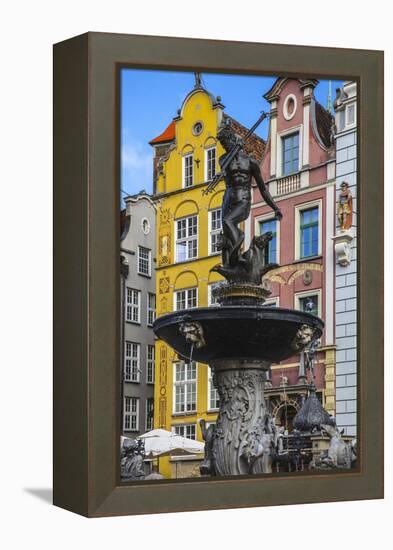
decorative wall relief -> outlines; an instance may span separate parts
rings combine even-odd
[[[161,277],[159,281],[159,293],[161,294],[165,294],[169,292],[170,286],[170,281],[169,277]]]
[[[171,238],[170,233],[166,233],[159,236],[159,266],[161,266],[166,265],[170,263],[171,249]]]

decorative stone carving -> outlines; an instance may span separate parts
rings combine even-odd
[[[205,442],[205,459],[201,466],[201,473],[213,475],[233,475],[257,473],[271,473],[275,447],[278,441],[277,431],[271,416],[267,411],[264,397],[265,371],[269,368],[269,364],[263,361],[246,362],[234,359],[229,361],[222,361],[210,364],[214,373],[214,381],[220,397],[220,409],[216,425],[206,429],[205,423],[201,422],[202,431]]]
[[[171,237],[169,233],[167,234],[160,235],[159,240],[159,264],[160,266],[169,264],[170,262],[171,246]]]
[[[272,294],[268,282],[265,280],[262,285],[257,286],[257,285],[246,283],[227,283],[229,282],[218,283],[212,290],[212,296],[217,300],[220,305],[254,305],[257,303],[263,304],[267,298]]]
[[[314,462],[313,467],[316,469],[336,469],[334,468],[350,469],[353,461],[356,457],[351,442],[347,442],[342,439],[343,431],[339,431],[337,427],[326,424],[320,425],[330,438],[329,449],[320,455]]]
[[[294,351],[298,352],[302,350],[312,341],[314,334],[314,330],[310,325],[303,324],[298,330],[292,342],[291,346]]]
[[[194,346],[198,349],[205,346],[206,344],[203,334],[203,330],[202,325],[198,322],[191,322],[187,323],[182,323],[179,328],[180,333],[183,335],[187,342]]]
[[[351,230],[343,230],[333,237],[337,263],[344,267],[350,265],[351,261],[351,243],[353,239],[353,235]]]
[[[125,438],[121,447],[121,460],[120,464],[122,481],[141,480],[145,479],[145,472],[143,467],[144,453],[144,445],[142,440],[134,440],[127,438]]]
[[[308,269],[304,271],[303,276],[303,283],[307,286],[311,284],[313,280],[313,272],[309,269]]]
[[[159,290],[160,294],[163,294],[168,293],[170,286],[170,281],[169,277],[161,277],[159,281]]]

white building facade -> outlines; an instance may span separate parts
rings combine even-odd
[[[336,263],[335,286],[335,322],[337,351],[336,356],[336,420],[339,428],[344,428],[346,435],[356,435],[357,423],[357,87],[355,82],[345,82],[342,88],[338,89],[334,105],[336,115],[336,215],[338,212],[339,197],[342,183],[346,182],[352,195],[352,222],[351,227],[344,230],[340,228],[337,214],[336,217],[336,233],[334,240]]]

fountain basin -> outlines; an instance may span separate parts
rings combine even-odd
[[[258,359],[277,363],[299,352],[313,340],[321,336],[324,324],[321,319],[309,313],[276,307],[250,306],[221,306],[177,311],[157,318],[153,327],[156,336],[166,342],[185,360],[189,360],[191,355],[193,360],[208,364],[215,361],[238,358],[244,361]],[[192,325],[201,333],[194,338],[191,332]],[[188,335],[184,328],[190,328]]]

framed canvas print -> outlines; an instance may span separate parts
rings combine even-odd
[[[383,56],[382,52],[95,33],[87,33],[54,46],[54,283],[54,504],[90,517],[377,498],[383,497]]]

